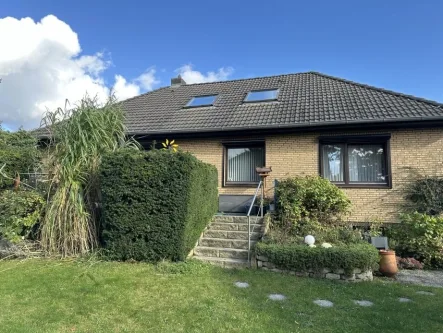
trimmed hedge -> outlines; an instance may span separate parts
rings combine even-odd
[[[280,268],[295,271],[310,271],[308,270],[320,271],[324,268],[335,269],[344,269],[345,273],[350,274],[356,269],[368,270],[376,268],[379,261],[378,249],[367,243],[346,245],[327,248],[318,247],[312,248],[305,245],[286,244],[282,245],[278,244],[270,244],[259,242],[256,247],[256,254],[265,256],[271,262]]]
[[[154,262],[165,259],[176,261],[185,259],[218,208],[218,181],[216,168],[200,161],[189,153],[155,150],[146,152],[122,151],[103,156],[100,178],[103,209],[101,239],[108,257],[117,260],[126,260],[130,259]]]

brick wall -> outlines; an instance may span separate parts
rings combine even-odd
[[[352,213],[348,220],[356,222],[369,222],[375,218],[379,218],[387,222],[395,222],[397,218],[397,213],[402,201],[402,189],[405,184],[418,173],[424,175],[443,175],[443,129],[430,129],[414,130],[406,130],[322,133],[322,135],[364,134],[391,133],[391,151],[392,189],[344,189],[352,202]],[[271,166],[273,171],[267,182],[268,194],[272,193],[273,179],[281,179],[296,175],[317,175],[319,166],[318,139],[319,133],[275,135],[265,137],[266,147],[266,166]],[[253,194],[255,188],[222,187],[222,178],[223,146],[220,138],[208,139],[182,140],[178,142],[181,148],[192,153],[198,158],[217,167],[219,174],[219,185],[221,194]]]

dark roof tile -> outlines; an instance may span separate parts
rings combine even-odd
[[[129,134],[147,134],[151,133],[216,131],[222,129],[262,128],[284,126],[306,126],[331,125],[348,122],[362,122],[371,123],[389,121],[432,119],[443,119],[443,105],[435,102],[314,72],[216,82],[166,87],[123,101],[122,105],[125,112]],[[242,103],[249,90],[273,89],[274,87],[280,90],[277,102]],[[192,97],[211,94],[218,94],[213,107],[183,108]]]

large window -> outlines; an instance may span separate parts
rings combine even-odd
[[[260,180],[259,176],[256,172],[256,167],[261,167],[265,166],[265,154],[264,143],[257,143],[242,144],[225,144],[224,183],[226,185],[252,185],[257,184]]]
[[[338,185],[360,187],[385,187],[390,186],[389,157],[389,136],[376,136],[358,137],[351,136],[347,137],[320,138],[320,170],[323,177]]]

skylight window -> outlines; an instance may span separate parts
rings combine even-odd
[[[216,99],[217,95],[209,95],[205,96],[199,96],[191,98],[191,100],[187,103],[186,107],[195,107],[208,106],[212,106],[214,103]]]
[[[251,91],[248,93],[244,100],[244,102],[255,102],[268,101],[277,100],[279,90],[277,89],[268,89],[270,90]]]

